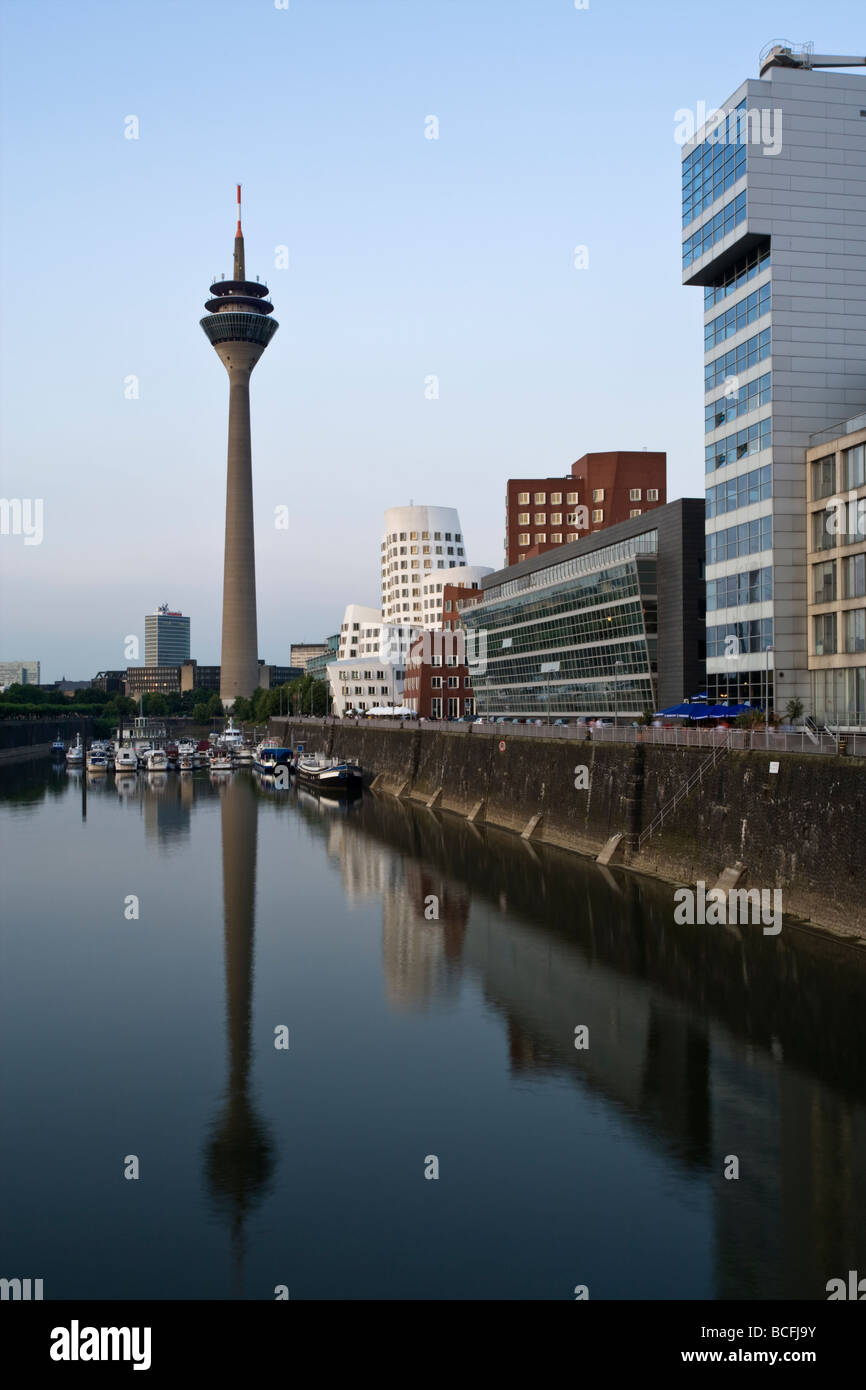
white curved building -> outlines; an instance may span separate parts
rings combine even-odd
[[[431,570],[424,578],[421,585],[422,625],[424,629],[437,629],[442,626],[443,614],[443,586],[452,584],[474,589],[480,589],[482,578],[492,573],[492,567],[463,565],[448,569],[444,574],[439,570]]]
[[[387,623],[419,628],[427,625],[423,604],[422,583],[440,572],[466,566],[468,561],[458,512],[453,508],[422,506],[392,507],[385,512],[385,533],[381,542],[381,563],[382,618]]]

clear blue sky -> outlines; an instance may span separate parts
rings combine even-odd
[[[228,379],[198,325],[212,275],[231,270],[235,182],[243,182],[247,272],[269,282],[280,329],[252,378],[260,655],[285,663],[291,641],[320,639],[337,628],[346,602],[378,604],[378,550],[384,508],[410,501],[459,507],[472,563],[502,564],[506,478],[564,472],[582,452],[619,447],[667,450],[670,497],[703,494],[701,291],[680,286],[680,152],[673,135],[677,108],[721,105],[745,77],[758,77],[758,52],[769,40],[814,41],[818,52],[864,49],[861,1],[731,0],[722,7],[636,0],[492,0],[294,0],[282,11],[270,0],[6,1],[2,11],[2,496],[44,498],[45,536],[39,547],[1,536],[0,659],[40,658],[44,680],[124,666],[123,637],[143,634],[143,615],[163,600],[191,615],[193,656],[218,662]],[[573,269],[575,245],[589,247],[589,269]],[[124,378],[139,377],[140,399],[124,399]],[[290,507],[289,531],[273,527],[278,505]],[[439,400],[424,399],[426,376],[439,377]],[[439,140],[424,139],[426,116],[439,118]],[[123,138],[127,116],[139,118],[140,139]],[[289,246],[289,269],[273,267],[278,245]]]

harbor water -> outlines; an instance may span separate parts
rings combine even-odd
[[[6,1196],[2,1276],[42,1279],[45,1299],[274,1299],[282,1289],[293,1299],[573,1299],[582,1286],[591,1299],[827,1299],[826,1283],[866,1263],[866,952],[787,922],[777,936],[747,927],[676,925],[673,887],[373,793],[344,802],[274,785],[251,771],[91,776],[39,760],[0,773],[3,920],[2,1179]]]

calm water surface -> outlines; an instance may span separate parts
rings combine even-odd
[[[673,889],[371,794],[347,807],[260,783],[252,773],[105,777],[82,787],[82,775],[38,763],[5,770],[0,779],[3,892],[2,1182],[6,1196],[0,1276],[44,1278],[46,1298],[271,1298],[282,1283],[294,1299],[570,1299],[579,1283],[595,1298],[826,1298],[826,1280],[866,1266],[866,961],[855,951],[786,925],[780,936],[673,924]],[[739,1157],[740,1179],[723,1178],[727,1155]],[[138,1156],[139,1180],[123,1178],[126,1156]],[[436,1155],[440,1179],[424,1179],[425,1159]],[[589,1049],[574,1048],[577,1026],[589,1027]],[[289,1028],[289,1050],[273,1046],[280,1025]],[[439,920],[424,918],[431,897],[439,898]],[[125,916],[130,895],[139,898],[138,920]]]

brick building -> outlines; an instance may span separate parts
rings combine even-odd
[[[415,710],[419,717],[436,719],[459,718],[475,714],[475,702],[469,666],[466,657],[465,636],[460,626],[460,616],[464,608],[482,599],[482,590],[476,585],[444,584],[442,598],[442,629],[423,631],[412,643],[407,663],[403,698],[406,705]]]
[[[574,542],[593,532],[640,515],[666,502],[666,453],[641,450],[585,454],[572,465],[570,473],[560,477],[512,479],[507,482],[505,552],[507,565],[530,559],[560,545]]]

